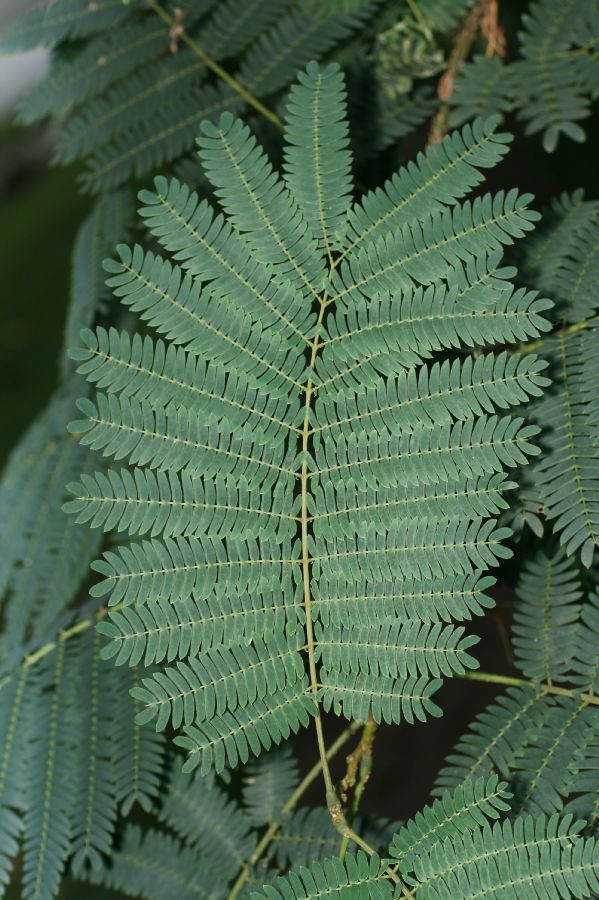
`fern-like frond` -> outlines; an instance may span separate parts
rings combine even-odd
[[[285,180],[319,244],[332,260],[332,253],[341,245],[347,225],[347,215],[351,197],[352,181],[346,110],[344,79],[336,65],[321,69],[315,63],[308,65],[306,73],[299,76],[299,84],[292,87],[289,98],[286,136],[288,141],[285,157]]]
[[[102,649],[104,658],[114,658],[118,665],[126,663],[136,665],[143,659],[145,665],[197,656],[198,652],[214,647],[229,649],[240,644],[244,645],[288,629],[292,631],[305,621],[299,590],[285,594],[278,585],[262,584],[260,594],[236,594],[231,592],[205,600],[194,597],[171,604],[170,599],[160,600],[148,599],[146,603],[109,611],[107,618],[98,624],[98,628],[109,640]]]
[[[67,705],[72,698],[73,654],[72,647],[59,639],[55,652],[43,661],[36,674],[38,680],[35,716],[31,716],[31,729],[29,735],[27,787],[25,792],[23,890],[24,898],[51,896],[57,893],[69,853],[71,837],[70,799],[72,771],[76,757],[74,723],[67,718]],[[41,702],[44,692],[51,688],[50,702]]]
[[[72,601],[81,581],[82,575],[100,547],[98,539],[75,528],[59,511],[65,497],[65,480],[87,471],[92,463],[90,456],[73,438],[65,434],[65,428],[73,409],[74,392],[78,386],[70,379],[56,393],[43,413],[18,445],[4,476],[1,487],[4,516],[0,523],[3,551],[0,567],[0,590],[5,599],[4,618],[4,638],[12,652],[30,639],[46,635],[48,628],[53,628],[62,613]]]
[[[329,437],[316,441],[315,456],[317,467],[313,474],[320,479],[352,477],[360,488],[375,484],[384,487],[406,486],[420,483],[435,484],[457,480],[462,476],[473,477],[525,464],[527,455],[537,455],[539,451],[529,440],[539,434],[536,426],[524,426],[522,419],[508,417],[481,416],[438,427],[418,426],[410,433],[400,435],[369,433],[341,435],[335,440]]]
[[[283,537],[295,530],[297,518],[283,511],[293,507],[293,496],[275,488],[271,501],[259,491],[251,489],[243,478],[234,480],[216,476],[214,481],[195,478],[185,470],[178,474],[136,468],[84,476],[81,483],[71,483],[67,489],[76,497],[64,506],[65,512],[74,513],[78,522],[89,521],[92,527],[102,527],[106,530],[125,531],[131,534],[171,537],[197,537],[203,534],[215,536],[238,538],[252,530],[256,520],[260,520],[260,532],[263,538]]]
[[[440,209],[445,204],[453,204],[481,182],[483,177],[479,170],[496,165],[507,151],[511,136],[497,132],[499,119],[491,117],[486,120],[478,119],[471,125],[464,126],[461,132],[454,132],[443,141],[432,145],[417,157],[415,161],[400,169],[384,186],[368,193],[352,209],[349,216],[348,234],[344,244],[344,255],[355,250],[365,241],[370,241],[411,219],[424,220],[434,209]]]
[[[431,699],[442,685],[441,679],[428,679],[423,676],[404,679],[387,676],[379,676],[374,687],[367,671],[356,673],[323,669],[320,673],[323,707],[327,711],[332,709],[336,715],[342,715],[348,719],[365,720],[370,714],[376,723],[384,722],[398,724],[405,722],[412,724],[417,721],[424,722],[429,717],[440,717],[443,710]]]
[[[8,586],[18,565],[27,555],[28,536],[35,528],[35,518],[39,510],[39,498],[55,467],[58,453],[57,438],[62,437],[63,425],[64,402],[57,398],[30,426],[12,452],[3,471],[0,486],[0,508],[2,515],[0,522],[0,537],[3,549],[0,559],[0,596],[4,597]]]
[[[98,314],[104,311],[103,307],[110,295],[102,268],[102,260],[111,253],[115,242],[126,240],[130,232],[133,215],[132,200],[128,192],[123,190],[109,193],[98,200],[92,211],[79,228],[72,254],[71,271],[71,294],[64,331],[64,351],[60,358],[64,375],[70,374],[73,367],[66,353],[77,343],[82,329],[92,327]]]
[[[13,862],[19,847],[18,839],[22,828],[21,818],[16,810],[23,809],[26,781],[26,740],[30,729],[29,718],[31,714],[29,687],[28,682],[31,678],[31,671],[23,665],[14,678],[4,678],[0,687],[0,890],[4,890],[9,881]]]
[[[97,0],[91,8],[85,0],[60,0],[48,8],[44,5],[34,9],[25,16],[17,20],[4,30],[0,46],[1,52],[12,52],[29,49],[41,44],[53,44],[65,39],[81,38],[115,25],[127,17],[138,4],[135,0],[130,4],[124,5],[121,0]]]
[[[341,628],[334,626],[316,628],[316,646],[317,656],[327,671],[358,672],[369,672],[374,676],[383,675],[405,678],[422,675],[437,677],[454,673],[463,674],[466,670],[477,666],[476,660],[466,651],[479,641],[474,635],[464,636],[464,627],[443,626],[439,623],[433,626],[416,621],[401,622],[391,619],[376,626],[356,626],[352,628]]]
[[[254,849],[254,840],[249,828],[250,822],[237,805],[229,800],[226,795],[217,785],[207,786],[206,781],[197,774],[191,775],[180,772],[182,760],[178,759],[170,776],[158,813],[158,818],[167,825],[208,862],[218,865],[219,875],[215,882],[221,887],[242,868]]]
[[[198,139],[199,151],[207,175],[213,185],[230,221],[244,237],[248,246],[260,261],[272,264],[276,273],[286,277],[302,294],[314,297],[322,289],[325,277],[324,257],[310,231],[298,205],[282,181],[278,179],[265,155],[258,147],[248,128],[226,112],[217,124],[203,123],[203,136]]]
[[[206,477],[222,474],[244,475],[250,484],[263,484],[278,478],[285,480],[296,477],[290,452],[284,446],[270,447],[263,434],[249,429],[234,428],[227,423],[211,417],[201,420],[195,411],[186,406],[162,405],[115,395],[96,394],[97,407],[87,398],[78,402],[78,407],[87,418],[72,423],[69,427],[73,433],[82,434],[81,442],[119,461],[127,457],[130,464],[148,465],[152,468],[179,471],[186,469],[198,478],[200,472]]]
[[[589,90],[584,88],[586,79],[581,80],[581,73],[577,54],[564,52],[586,43],[595,34],[598,23],[588,5],[577,0],[568,0],[557,11],[549,0],[537,0],[523,17],[523,29],[520,34],[520,49],[523,59],[513,66],[512,77],[516,85],[516,100],[520,115],[527,123],[527,133],[543,132],[543,146],[549,152],[554,151],[561,133],[576,141],[585,140],[585,133],[579,122],[589,115]],[[593,91],[592,81],[589,87]]]
[[[428,579],[414,579],[395,577],[386,581],[374,582],[363,580],[351,581],[342,575],[328,579],[322,577],[315,589],[313,607],[324,625],[335,624],[350,627],[356,623],[373,625],[390,620],[418,619],[424,622],[451,621],[464,621],[481,614],[483,610],[494,606],[494,601],[483,592],[496,582],[491,576],[481,577],[480,571],[471,575],[450,576]]]
[[[512,270],[497,270],[498,253],[475,258],[465,268],[460,265],[446,273],[448,288],[438,284],[390,295],[384,292],[370,300],[360,297],[327,318],[327,326],[330,336],[323,342],[321,355],[317,365],[319,395],[378,381],[378,376],[400,373],[429,358],[438,350],[476,347],[491,343],[523,341],[547,331],[550,326],[543,314],[553,304],[522,289],[515,291],[503,280]]]
[[[113,730],[112,740],[113,756],[112,761],[116,798],[123,815],[127,815],[136,803],[147,812],[152,808],[158,795],[164,767],[164,740],[162,735],[149,728],[140,726],[136,719],[141,710],[141,705],[131,692],[140,682],[140,671],[134,668],[121,668],[120,683],[115,693],[116,708],[113,714]]]
[[[140,212],[151,232],[167,250],[175,253],[175,257],[185,269],[206,285],[207,296],[213,300],[226,299],[269,326],[274,325],[283,330],[290,340],[307,341],[313,319],[300,294],[295,295],[286,284],[272,285],[272,269],[254,258],[248,247],[227,221],[216,215],[208,202],[200,199],[175,179],[156,178],[155,193],[144,191],[139,196],[144,204]]]
[[[293,638],[268,639],[263,642],[256,638],[252,645],[226,650],[209,650],[199,656],[160,671],[151,679],[143,679],[142,686],[133,689],[133,696],[142,703],[142,710],[137,717],[139,725],[154,720],[156,729],[162,731],[170,722],[177,730],[183,725],[199,724],[213,721],[214,717],[249,706],[288,686],[292,687],[304,675],[304,665],[300,654],[302,634],[298,631]]]
[[[288,0],[252,0],[248,3],[243,0],[226,0],[215,5],[210,16],[201,28],[200,37],[204,45],[209,48],[212,59],[235,57],[250,43],[285,12]]]
[[[297,384],[296,377],[302,369],[299,351],[281,337],[277,339],[261,330],[249,316],[222,298],[205,298],[197,281],[174,265],[151,252],[144,254],[141,247],[136,246],[132,254],[128,247],[121,247],[121,260],[106,264],[112,276],[108,282],[117,296],[175,344],[183,345],[190,352],[244,373],[255,384],[272,381],[271,390],[287,390]]]
[[[599,768],[599,735],[595,734],[585,749],[584,757],[577,759],[576,771],[572,773],[573,777],[570,783],[570,791],[569,800],[563,810],[567,813],[572,813],[578,818],[582,818],[587,820],[589,832],[596,837],[599,824],[599,792],[597,778],[597,772]]]
[[[129,96],[121,98],[120,104],[123,108],[123,128],[117,131],[110,141],[99,146],[88,159],[86,167],[81,176],[81,184],[86,191],[97,193],[116,188],[133,177],[140,177],[166,164],[192,148],[200,123],[207,117],[218,117],[225,109],[241,111],[244,103],[233,90],[224,85],[198,84],[184,90],[175,78],[164,108],[152,88],[155,77],[150,69],[145,85],[140,85],[139,93],[143,99],[144,114],[128,128]],[[107,118],[110,98],[100,112]],[[181,77],[185,78],[188,74],[184,67]],[[150,106],[147,110],[146,98],[149,94]],[[117,100],[116,112],[120,108]],[[198,68],[194,64],[193,73]]]
[[[372,527],[378,533],[386,532],[399,524],[400,520],[418,516],[424,519],[442,519],[458,518],[464,521],[497,514],[509,505],[503,497],[503,492],[514,487],[516,483],[503,481],[503,474],[495,474],[429,486],[429,485],[358,488],[354,482],[341,482],[335,486],[329,482],[324,489],[318,485],[315,491],[314,509],[327,511],[317,512],[311,518],[315,536],[324,537],[363,535]]]
[[[566,264],[568,259],[575,255],[579,239],[596,223],[599,216],[599,201],[585,200],[583,190],[579,189],[570,194],[564,192],[544,210],[542,223],[537,232],[529,237],[523,257],[523,268],[525,277],[533,284],[551,295],[555,292],[559,272]]]
[[[347,538],[334,536],[315,540],[313,558],[316,576],[322,572],[326,579],[343,577],[350,581],[360,582],[364,579],[378,581],[392,579],[397,569],[404,577],[425,580],[449,574],[457,575],[468,574],[498,564],[498,558],[509,556],[511,552],[500,543],[512,533],[505,529],[496,529],[493,521],[484,523],[480,520],[464,521],[451,518],[441,521],[433,519],[402,520],[390,528],[385,535],[379,535],[370,527],[363,535]]]
[[[258,700],[250,707],[215,717],[199,726],[187,726],[182,736],[176,738],[175,742],[189,753],[184,769],[189,772],[198,766],[203,775],[212,769],[219,773],[226,766],[233,767],[240,763],[246,763],[251,755],[258,755],[262,749],[269,749],[307,725],[310,719],[316,712],[314,700],[309,690],[307,675],[293,686],[265,695],[264,699]]]
[[[579,613],[579,601],[583,593],[574,560],[567,558],[562,549],[547,553],[540,546],[536,553],[526,561],[517,585],[518,603],[515,608],[512,629],[512,640],[517,665],[527,677],[537,681],[563,680],[571,665],[577,634],[576,624]]]
[[[508,284],[515,271],[501,267],[501,249],[534,227],[529,198],[514,191],[458,202],[505,153],[508,140],[491,121],[450,137],[445,149],[432,149],[362,207],[350,212],[345,87],[338,68],[313,65],[303,74],[290,99],[283,178],[279,178],[248,127],[228,113],[202,124],[198,153],[223,211],[218,212],[177,180],[156,179],[154,193],[142,192],[142,217],[166,254],[120,248],[121,261],[109,263],[110,285],[123,303],[162,334],[166,342],[103,331],[83,332],[84,348],[73,352],[81,370],[103,392],[78,404],[84,417],[70,426],[83,443],[126,466],[78,479],[67,509],[81,520],[149,539],[109,549],[93,567],[103,578],[91,588],[92,597],[108,597],[109,612],[98,628],[108,639],[101,655],[135,666],[159,664],[132,693],[139,719],[184,730],[175,740],[190,754],[186,766],[205,773],[242,763],[294,733],[322,706],[351,719],[409,723],[441,712],[432,699],[442,679],[475,666],[461,622],[491,606],[484,571],[510,555],[495,519],[505,505],[506,473],[538,452],[531,442],[538,430],[511,412],[546,387],[543,362],[532,355],[467,352],[542,334],[549,302]],[[241,61],[242,83],[252,91],[275,90],[292,55],[290,22],[299,25],[294,45],[300,53],[312,25],[295,9]],[[313,38],[334,42],[362,20],[340,15],[313,19]],[[286,37],[271,59],[263,52],[278,33]]]
[[[570,816],[560,820],[555,816],[549,819],[528,817],[485,826],[471,834],[449,838],[416,858],[414,865],[416,878],[412,882],[418,896],[427,900],[449,900],[458,897],[469,900],[479,897],[492,896],[543,898],[566,893],[570,896],[589,897],[599,888],[599,847],[594,839],[585,839],[579,836],[580,824],[573,824]]]
[[[319,393],[313,416],[316,433],[348,437],[365,431],[369,433],[410,433],[421,425],[444,424],[490,413],[526,402],[530,396],[539,397],[550,382],[540,374],[548,364],[531,353],[521,356],[504,352],[498,355],[490,354],[444,362],[403,371],[393,378],[373,380],[373,384],[355,391],[353,395],[347,390],[335,393],[329,389]]]
[[[271,29],[260,37],[251,48],[242,62],[236,76],[241,83],[257,96],[268,96],[291,82],[295,77],[297,72],[307,66],[311,60],[321,59],[326,52],[363,27],[364,22],[375,7],[375,3],[369,2],[356,14],[334,13],[328,16],[323,16],[306,9],[306,4],[301,3],[299,7],[293,7],[274,24]]]
[[[112,856],[110,867],[90,879],[116,891],[121,891],[128,895],[142,896],[148,900],[164,900],[168,897],[176,897],[180,900],[225,900],[227,887],[218,884],[219,872],[216,864],[190,848],[186,847],[166,832],[150,829],[144,832],[137,825],[128,825],[121,846]]]
[[[570,794],[578,765],[584,758],[587,748],[599,730],[599,712],[596,707],[588,705],[584,699],[573,697],[557,697],[547,708],[541,724],[531,727],[527,741],[526,752],[521,759],[513,761],[518,774],[515,782],[516,800],[520,809],[535,813],[543,812],[549,815],[561,812],[565,798]]]
[[[253,894],[259,900],[314,900],[329,895],[341,898],[368,897],[374,900],[390,900],[394,895],[393,884],[383,876],[388,865],[374,853],[370,858],[361,850],[356,855],[348,854],[343,863],[336,858],[325,859],[322,863],[314,862],[309,868],[301,867],[291,872],[287,877],[278,879],[272,887],[265,887],[263,892]]]
[[[0,857],[0,884],[5,882],[9,863],[5,854],[14,855],[18,833],[23,833],[23,897],[37,899],[55,896],[68,862],[74,875],[102,868],[106,856],[112,852],[118,811],[126,815],[136,801],[147,810],[156,797],[164,768],[163,737],[149,729],[142,729],[134,722],[135,710],[129,691],[138,680],[134,669],[117,669],[101,661],[99,654],[100,634],[94,634],[90,620],[82,620],[16,662],[11,673],[2,679],[2,714],[0,718],[0,834],[3,842]]]
[[[574,657],[571,663],[571,671],[568,679],[580,688],[592,692],[597,692],[599,688],[599,660],[594,650],[594,646],[599,629],[599,594],[595,591],[588,596],[582,606],[581,617],[575,637]]]
[[[457,786],[453,792],[445,791],[440,798],[419,812],[394,835],[389,852],[399,863],[400,870],[406,872],[411,870],[415,858],[432,849],[434,845],[460,834],[471,832],[487,824],[489,820],[497,819],[510,809],[510,795],[505,782],[500,782],[495,774],[486,779],[482,777]]]
[[[29,124],[51,113],[57,113],[75,103],[82,103],[99,94],[120,78],[126,76],[138,66],[149,62],[167,50],[169,41],[168,26],[157,17],[149,17],[135,20],[119,28],[110,28],[88,42],[80,52],[55,59],[50,72],[27,96],[20,106],[20,118],[23,123]]]
[[[381,88],[376,79],[376,71],[372,61],[365,62],[363,53],[354,54],[356,49],[349,41],[343,48],[343,67],[347,77],[349,94],[350,131],[355,161],[360,166],[364,165],[420,126],[433,114],[435,107],[434,95],[429,85],[419,86],[414,90],[391,98]]]
[[[599,510],[597,506],[597,493],[599,486],[599,461],[596,450],[599,420],[594,412],[597,402],[593,364],[588,361],[595,359],[599,331],[591,330],[587,333],[559,333],[546,343],[546,350],[552,360],[553,387],[535,410],[536,418],[548,426],[544,436],[549,447],[534,469],[534,476],[539,486],[539,494],[546,514],[568,555],[579,551],[585,567],[591,564],[595,548],[599,542]]]
[[[333,274],[332,284],[339,300],[346,304],[354,301],[360,294],[368,299],[380,291],[393,292],[411,287],[416,283],[427,285],[445,276],[448,267],[468,262],[473,258],[502,248],[532,229],[540,215],[529,208],[532,195],[518,195],[516,188],[506,193],[501,191],[495,195],[487,194],[449,209],[433,212],[417,223],[400,227],[376,238],[350,254]]]
[[[555,273],[552,288],[552,293],[558,303],[558,309],[569,322],[581,322],[595,314],[599,306],[597,295],[599,291],[599,222],[594,220],[587,223],[577,234],[576,242]]]
[[[207,363],[200,357],[186,353],[183,349],[136,334],[132,337],[126,332],[98,328],[95,333],[84,329],[80,338],[82,345],[71,350],[70,355],[78,364],[77,371],[108,394],[117,393],[160,407],[191,407],[205,416],[213,415],[237,427],[247,424],[257,439],[276,444],[284,440],[288,432],[296,427],[300,405],[298,397],[267,394],[251,386],[246,377],[235,371],[227,372],[223,367]]]
[[[196,599],[209,599],[214,591],[221,595],[227,592],[242,593],[278,583],[284,591],[289,589],[293,568],[299,566],[300,560],[291,556],[291,546],[288,538],[280,543],[274,540],[255,538],[228,542],[203,536],[200,538],[168,538],[163,541],[153,540],[120,548],[118,552],[106,551],[103,558],[93,564],[94,569],[104,576],[104,580],[91,588],[92,596],[103,596],[110,592],[109,605],[142,603],[147,599],[157,601],[170,599],[174,603],[184,602],[192,596]]]
[[[99,142],[94,119],[98,115],[103,133],[117,130],[108,143],[98,147],[89,160],[83,181],[86,188],[97,191],[118,186],[134,173],[140,176],[192,149],[201,122],[206,118],[216,122],[224,111],[242,111],[245,105],[242,97],[226,85],[204,84],[197,62],[182,54],[183,59],[179,64],[166,62],[163,69],[154,72],[150,66],[129,89],[116,86],[103,103],[79,127],[78,140],[87,141],[89,135]],[[262,98],[288,85],[303,66],[313,59],[317,59],[360,27],[369,7],[358,17],[340,13],[324,17],[313,15],[302,5],[280,14],[271,28],[256,35],[235,73],[235,79],[256,97]],[[217,49],[217,58],[227,55],[221,23],[210,28],[208,39]],[[238,35],[243,35],[248,5],[237,1],[235,17],[242,25]],[[210,53],[211,45],[205,45],[201,29],[196,41]],[[214,24],[219,11],[215,11]]]
[[[498,55],[488,56],[476,55],[471,61],[466,62],[455,81],[454,89],[448,98],[448,102],[451,107],[450,122],[452,126],[458,126],[470,119],[483,116],[502,114],[509,112],[513,105],[512,69],[504,64]]]
[[[82,635],[79,651],[81,661],[77,679],[77,698],[79,702],[74,711],[79,718],[77,740],[77,768],[73,806],[69,810],[72,821],[72,853],[71,867],[74,874],[81,874],[88,865],[95,869],[102,867],[104,855],[109,855],[112,849],[117,815],[117,799],[113,773],[115,724],[113,719],[116,694],[123,686],[117,673],[101,660],[99,655],[100,635],[91,631]]]
[[[299,771],[295,757],[286,744],[265,754],[250,769],[244,780],[243,799],[246,814],[253,825],[260,826],[278,821],[284,804],[291,795],[299,783]]]
[[[447,765],[440,771],[433,794],[440,796],[445,788],[453,789],[466,780],[490,775],[495,768],[503,777],[507,777],[509,770],[528,743],[531,728],[539,724],[546,713],[546,703],[542,689],[524,686],[510,689],[475,719],[470,731],[463,736],[447,760]]]
[[[155,101],[168,106],[182,95],[188,96],[197,90],[198,83],[203,81],[205,74],[205,64],[186,48],[181,48],[179,52],[141,68],[113,86],[101,96],[91,100],[82,108],[76,108],[66,120],[57,138],[56,159],[62,163],[69,163],[76,159],[98,151],[104,146],[104,157],[110,153],[108,146],[114,141],[123,141],[123,133],[135,132],[135,127],[148,116],[156,116]],[[119,184],[119,179],[113,176],[114,182]],[[133,166],[133,160],[129,160],[129,167]],[[125,160],[121,160],[121,165],[125,165]]]

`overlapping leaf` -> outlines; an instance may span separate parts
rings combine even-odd
[[[165,340],[101,330],[83,333],[84,346],[72,354],[99,393],[79,404],[83,417],[70,429],[118,465],[71,483],[67,510],[94,527],[119,530],[130,538],[93,565],[103,578],[91,593],[108,599],[109,613],[98,629],[109,639],[102,652],[120,664],[161,664],[133,693],[139,720],[184,729],[176,742],[190,753],[186,767],[222,771],[282,741],[314,716],[318,702],[351,719],[410,723],[441,712],[432,698],[444,678],[476,666],[462,622],[491,604],[483,571],[509,554],[495,516],[505,507],[506,472],[533,456],[536,430],[511,412],[547,386],[542,359],[502,351],[471,356],[466,351],[540,335],[549,303],[508,283],[514,272],[501,267],[501,248],[531,229],[537,216],[514,190],[469,201],[463,197],[504,154],[508,140],[493,120],[468,127],[351,210],[344,83],[338,68],[309,65],[289,99],[284,177],[280,179],[248,128],[229,113],[203,125],[198,151],[222,212],[176,180],[156,179],[154,192],[142,192],[142,217],[166,255],[125,246],[108,266],[113,292]]]

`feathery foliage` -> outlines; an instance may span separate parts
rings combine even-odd
[[[110,391],[79,402],[84,418],[70,426],[85,444],[131,466],[69,486],[76,498],[65,507],[81,520],[148,538],[106,552],[94,567],[104,578],[91,592],[125,609],[106,627],[120,661],[137,619],[155,618],[157,629],[138,638],[135,659],[155,654],[167,608],[204,602],[210,617],[217,618],[225,595],[242,610],[268,607],[274,586],[285,597],[276,629],[262,638],[254,629],[245,632],[246,647],[230,643],[225,633],[192,657],[176,651],[177,663],[145,679],[134,693],[142,708],[138,721],[184,729],[177,742],[190,753],[185,767],[219,771],[281,741],[315,715],[318,701],[351,719],[399,722],[441,713],[432,699],[441,678],[476,666],[462,628],[434,623],[434,613],[392,611],[374,625],[325,626],[314,614],[332,589],[370,597],[374,587],[399,595],[414,582],[436,595],[447,575],[476,577],[507,553],[501,542],[509,533],[494,526],[506,468],[524,463],[535,431],[507,413],[546,386],[541,360],[504,353],[426,365],[431,348],[463,346],[462,335],[429,321],[427,288],[449,269],[451,276],[438,287],[473,315],[468,345],[487,344],[490,331],[475,322],[486,310],[485,297],[467,304],[460,296],[480,273],[502,297],[511,289],[495,277],[500,248],[531,228],[536,216],[514,190],[455,205],[450,216],[441,201],[463,196],[466,188],[453,186],[448,169],[464,170],[470,186],[479,182],[474,165],[490,166],[504,154],[507,140],[493,121],[466,129],[442,155],[434,150],[419,162],[421,175],[399,173],[391,192],[350,212],[344,83],[336,67],[310,64],[290,96],[284,181],[279,180],[245,124],[225,113],[217,124],[204,123],[199,155],[224,211],[220,215],[176,181],[157,180],[155,194],[141,194],[145,224],[173,260],[137,246],[107,265],[114,293],[166,339],[170,348],[101,331],[74,354],[91,381]],[[328,322],[334,320],[336,343],[348,344],[339,322],[359,297],[387,304],[393,271],[393,284],[410,299],[390,311],[388,331],[402,329],[406,313],[423,316],[422,339],[410,323],[413,349],[390,376],[384,364],[395,344],[375,333],[360,353],[377,363],[362,376],[360,356],[343,394],[327,366]],[[435,184],[429,207],[421,196],[415,225],[393,227],[398,211],[431,181],[430,165],[438,167],[445,186]],[[534,294],[516,299],[526,335],[545,327]],[[196,359],[202,367],[203,415],[182,383],[193,384]],[[275,398],[277,411],[255,408],[243,390]],[[304,626],[286,612],[304,592]],[[319,304],[318,329],[303,309]],[[164,392],[149,387],[167,376]],[[334,110],[324,121],[318,104]],[[157,618],[149,610],[157,603],[164,610]],[[500,478],[480,479],[489,468]]]
[[[597,496],[599,472],[596,448],[599,440],[596,381],[594,361],[599,333],[595,327],[596,293],[594,287],[598,205],[585,199],[581,191],[560,198],[548,212],[547,221],[524,255],[524,271],[530,283],[555,298],[556,306],[552,315],[557,321],[557,326],[551,335],[543,339],[539,348],[548,361],[552,387],[532,403],[532,417],[543,426],[542,453],[529,469],[525,484],[530,496],[524,518],[541,535],[545,520],[551,531],[557,535],[568,555],[577,552],[585,566],[590,567],[598,541]]]
[[[517,665],[526,676],[536,681],[559,681],[561,677],[571,666],[576,644],[576,633],[569,625],[578,619],[580,612],[578,601],[583,595],[575,561],[566,557],[562,550],[556,550],[548,556],[540,546],[536,553],[522,569],[517,588],[518,602],[514,609],[513,642]]]
[[[0,51],[51,45],[50,71],[19,105],[21,122],[57,121],[56,162],[78,164],[83,189],[98,195],[76,238],[59,390],[16,447],[0,483],[0,605],[0,896],[15,874],[26,900],[52,900],[68,878],[144,898],[317,898],[591,897],[599,893],[598,811],[599,807],[599,607],[595,547],[599,541],[597,351],[599,204],[577,191],[554,200],[537,232],[532,196],[515,188],[487,192],[484,182],[511,147],[500,116],[515,114],[553,152],[561,134],[578,141],[597,94],[597,2],[532,0],[512,20],[491,0],[185,1],[58,0],[5,29]],[[376,729],[441,716],[440,686],[449,678],[507,686],[475,720],[437,776],[431,801],[405,823],[364,813],[358,809],[373,766]],[[494,606],[495,573],[499,578],[497,621],[513,674],[480,673],[468,622]],[[288,740],[307,726],[315,729],[320,761],[307,771]],[[396,142],[431,117],[429,144],[408,163]],[[355,736],[344,778],[335,786],[328,761]],[[326,805],[299,805],[322,772]],[[130,183],[137,181],[140,209],[134,222]],[[332,743],[325,736],[333,718],[345,720]],[[403,790],[401,761],[389,785]]]
[[[136,802],[148,810],[157,793],[163,765],[163,741],[160,734],[136,726],[129,691],[135,683],[135,670],[113,668],[99,659],[99,639],[88,626],[93,623],[85,620],[61,631],[56,641],[24,656],[14,670],[2,678],[2,779],[0,783],[0,817],[3,852],[0,858],[2,883],[6,882],[19,833],[24,832],[23,895],[27,898],[54,896],[69,858],[72,871],[79,875],[89,866],[98,870],[105,854],[111,852],[119,810],[126,816]]]

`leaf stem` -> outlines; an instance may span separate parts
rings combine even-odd
[[[522,353],[530,352],[539,349],[550,339],[560,336],[564,337],[582,330],[599,325],[599,315],[594,317],[578,322],[563,326],[553,331],[546,333],[544,336],[533,342],[523,343],[518,347],[518,351]]]
[[[316,707],[315,723],[318,746],[326,792],[326,800],[335,828],[346,822],[335,789],[328,764],[318,697],[318,680],[316,668],[311,604],[310,561],[308,539],[309,535],[308,492],[309,475],[308,468],[308,457],[310,437],[310,411],[314,386],[311,377],[307,382],[305,390],[304,418],[302,432],[301,497],[301,533],[303,592],[306,617],[306,628],[308,648],[308,660],[311,689]],[[309,368],[313,371],[319,347],[319,330],[324,317],[326,301],[326,294],[321,298],[316,333],[310,348]]]
[[[326,800],[333,826],[344,839],[351,840],[371,856],[375,850],[358,834],[349,825],[344,814],[340,800],[332,780],[324,737],[318,694],[319,686],[315,660],[313,627],[311,607],[310,562],[308,539],[308,481],[311,475],[308,471],[308,457],[310,437],[310,413],[314,382],[309,378],[305,390],[305,411],[302,433],[301,504],[301,530],[303,582],[310,681],[316,707],[315,725],[322,772],[325,784]],[[326,293],[320,299],[320,307],[315,336],[311,345],[309,368],[314,369],[319,346],[320,329],[328,303]],[[397,875],[389,871],[386,876],[398,885],[402,882]]]
[[[411,11],[414,18],[420,25],[424,29],[430,31],[430,27],[427,20],[418,7],[416,0],[407,0],[407,4]]]
[[[57,638],[53,641],[47,643],[32,654],[26,656],[23,661],[23,665],[28,668],[34,665],[41,659],[54,650],[58,643],[61,643],[75,636],[93,626],[96,621],[92,618],[88,618],[80,621],[69,628],[59,632]]]
[[[89,628],[94,626],[100,619],[104,617],[109,610],[107,607],[100,607],[93,617],[88,617],[77,622],[71,626],[65,629],[60,629],[54,639],[42,645],[32,653],[26,653],[15,667],[15,670],[20,667],[27,669],[36,664],[43,658],[50,653],[56,648],[58,641],[68,640],[75,637]],[[0,680],[0,689],[13,678],[14,672],[3,676]],[[122,604],[117,604],[109,609],[112,611],[117,611],[122,608]]]
[[[233,89],[241,98],[275,126],[278,130],[283,130],[284,124],[278,115],[263,104],[246,87],[214,60],[206,52],[185,30],[181,30],[181,23],[171,16],[157,0],[147,0],[148,6],[172,29],[177,28],[179,37],[206,66],[210,70]]]
[[[599,696],[592,692],[581,693],[572,689],[560,687],[544,682],[540,683],[529,679],[479,671],[468,671],[458,677],[466,680],[477,681],[492,684],[497,684],[509,686],[528,686],[540,688],[544,693],[572,698],[578,696],[588,704],[599,705]]]

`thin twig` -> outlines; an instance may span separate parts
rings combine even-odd
[[[485,56],[489,58],[496,54],[501,57],[505,57],[506,53],[506,39],[503,30],[499,24],[499,4],[498,0],[486,0],[484,9],[482,13],[480,25],[481,33],[487,42],[487,46]]]
[[[185,30],[180,22],[175,17],[170,15],[157,0],[147,0],[149,7],[168,25],[171,32],[176,28],[177,40],[185,43],[200,60],[218,77],[230,86],[247,104],[251,106],[280,130],[284,128],[283,122],[278,115],[267,107],[252,94],[250,90],[246,87],[214,60],[210,56]]]
[[[340,784],[340,792],[343,802],[347,802],[348,792],[355,787],[350,812],[348,816],[348,824],[352,825],[359,808],[362,797],[371,774],[374,738],[378,727],[370,715],[368,721],[364,727],[361,738],[356,748],[347,758],[347,771]],[[339,855],[339,859],[343,862],[349,843],[349,837],[345,834],[342,839]]]
[[[534,342],[524,342],[518,346],[518,351],[522,353],[530,352],[539,349],[548,341],[555,337],[566,337],[569,335],[585,329],[591,327],[599,326],[599,316],[564,326],[546,334]]]
[[[458,677],[468,680],[474,681],[478,681],[491,684],[499,684],[509,686],[524,686],[537,687],[544,693],[572,698],[579,697],[588,704],[595,705],[599,705],[599,695],[592,693],[581,693],[572,689],[560,687],[544,682],[539,683],[529,679],[503,675],[476,670],[466,672]]]
[[[486,0],[478,0],[466,16],[460,29],[455,38],[446,69],[439,82],[437,92],[441,102],[438,110],[433,118],[429,133],[428,142],[429,146],[443,139],[447,131],[449,116],[449,107],[446,101],[453,92],[455,79],[468,56],[479,29],[486,2]]]

